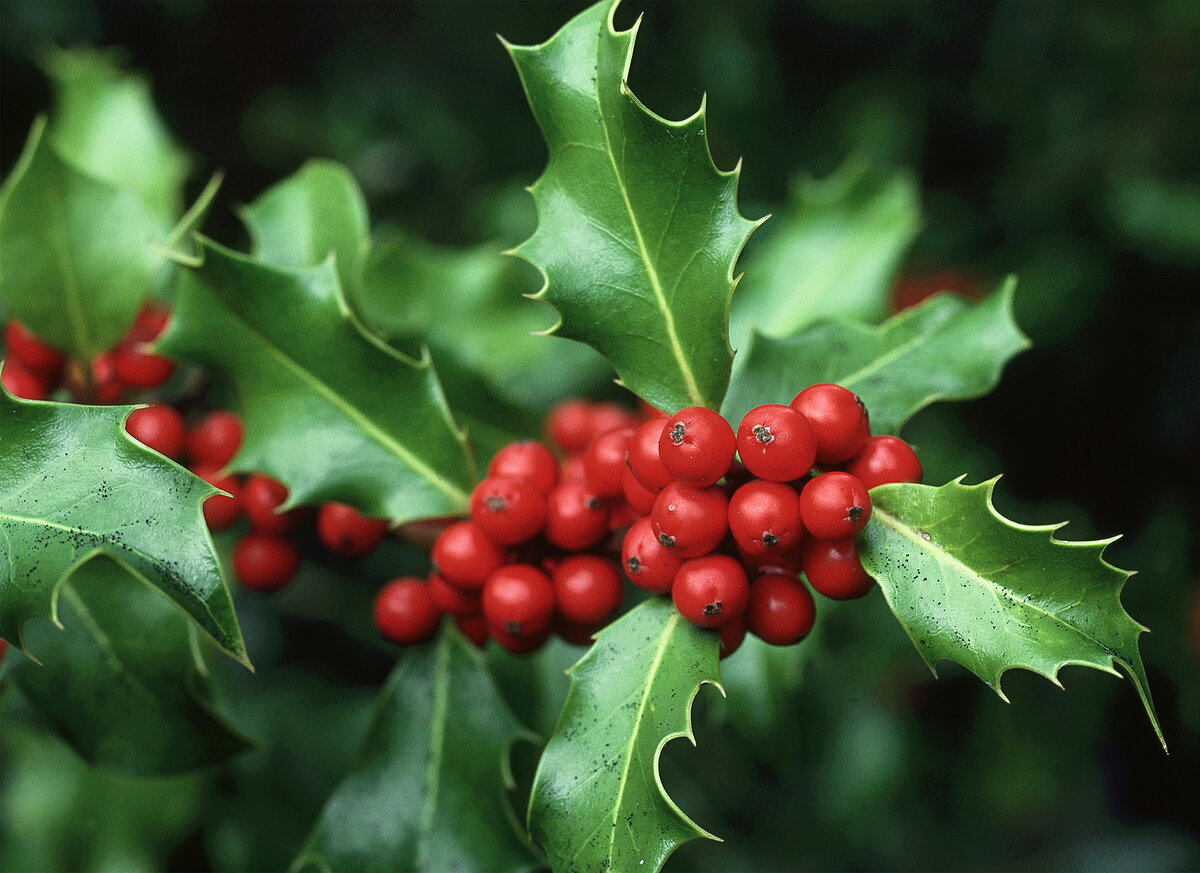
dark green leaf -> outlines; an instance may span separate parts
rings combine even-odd
[[[608,870],[657,872],[675,847],[697,837],[715,838],[691,821],[666,794],[657,768],[663,745],[677,737],[691,738],[691,704],[702,684],[718,685],[718,637],[687,623],[668,599],[651,597],[601,632],[589,652],[570,670],[571,684],[555,735],[549,740],[537,769],[529,812],[529,830],[534,842],[544,849],[555,872]]]
[[[1164,746],[1137,643],[1144,628],[1129,616],[1120,603],[1120,592],[1131,573],[1108,564],[1101,555],[1111,541],[1062,541],[1052,535],[1062,525],[1026,526],[1003,518],[991,504],[995,479],[971,487],[957,480],[939,488],[912,484],[885,485],[872,489],[873,514],[859,545],[864,568],[878,581],[890,607],[932,670],[942,658],[962,663],[1004,698],[999,682],[1005,670],[1022,667],[1058,683],[1058,671],[1067,664],[1088,666],[1118,675],[1115,664],[1128,673]]]
[[[19,400],[0,390],[0,560],[8,569],[0,578],[0,638],[19,642],[26,619],[40,615],[57,621],[61,587],[81,565],[97,555],[105,554],[173,601],[232,657],[249,665],[227,584],[202,515],[202,501],[216,491],[210,485],[132,439],[122,425],[132,407],[93,407]]]
[[[40,713],[91,763],[138,775],[172,775],[219,763],[247,747],[247,743],[211,710],[206,671],[191,624],[174,605],[110,560],[99,558],[82,565],[58,591],[58,628],[45,621],[24,626],[25,643],[40,664],[24,658],[12,667],[11,678]]]
[[[410,360],[367,333],[350,313],[331,261],[306,271],[275,268],[201,239],[202,263],[182,275],[172,323],[160,343],[163,352],[230,375],[237,386],[246,439],[233,465],[236,469],[269,473],[290,488],[289,505],[335,500],[351,503],[370,515],[400,520],[455,514],[463,509],[476,476],[463,435],[453,421],[429,359]]]
[[[478,652],[447,625],[434,643],[408,651],[396,666],[382,692],[357,765],[332,795],[292,869],[315,865],[326,871],[477,871],[481,873],[532,870],[539,866],[528,848],[518,837],[506,796],[512,787],[506,758],[514,741],[529,737],[502,700]]]
[[[1009,279],[998,291],[976,305],[949,294],[935,296],[876,327],[850,322],[822,322],[786,340],[756,335],[735,374],[723,411],[733,422],[760,403],[789,403],[798,391],[815,382],[836,382],[856,392],[867,405],[875,433],[897,433],[917,411],[938,400],[961,400],[985,394],[995,386],[1007,361],[1030,344],[1012,319],[1012,299],[1016,281]]]
[[[755,224],[739,215],[736,204],[738,171],[718,172],[707,149],[704,106],[684,121],[670,122],[649,111],[625,85],[637,27],[617,33],[611,20],[618,2],[604,0],[575,17],[545,44],[528,47],[506,45],[519,71],[529,103],[550,149],[548,167],[532,187],[539,214],[538,230],[515,251],[540,269],[547,280],[538,297],[555,307],[561,318],[556,334],[591,344],[611,362],[625,385],[652,405],[671,411],[690,404],[718,407],[728,383],[732,356],[727,333],[728,306],[734,285],[734,262]]]

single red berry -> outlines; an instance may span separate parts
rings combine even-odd
[[[609,506],[588,482],[567,481],[559,484],[548,494],[545,536],[554,546],[570,551],[582,551],[597,545],[609,532]]]
[[[42,381],[34,372],[21,365],[12,358],[4,360],[0,368],[0,382],[13,396],[28,400],[45,400],[48,394]]]
[[[697,487],[682,481],[674,481],[666,486],[657,496],[650,516],[654,530],[663,546],[684,558],[695,558],[713,551],[721,542],[728,530],[728,500],[720,486]]]
[[[872,505],[867,489],[860,480],[846,472],[832,471],[817,476],[805,485],[800,494],[800,510],[805,529],[818,539],[833,541],[851,539],[863,530],[871,515]]]
[[[491,628],[516,637],[531,638],[549,630],[555,609],[554,589],[550,580],[541,570],[529,564],[513,563],[499,568],[490,575],[483,586],[482,601],[483,611]]]
[[[679,410],[666,421],[659,443],[659,452],[662,463],[674,478],[699,486],[712,485],[721,479],[730,468],[736,450],[736,439],[731,425],[717,412],[706,407],[694,406]]]
[[[604,628],[606,622],[600,622],[585,624],[581,624],[570,621],[559,615],[553,623],[553,632],[566,642],[578,646],[587,646],[591,644],[596,633]]]
[[[434,573],[429,576],[426,584],[433,601],[441,613],[460,618],[482,615],[482,606],[481,593],[477,591],[468,591],[449,584],[441,575]]]
[[[9,319],[3,330],[3,342],[9,358],[30,370],[42,375],[54,377],[62,370],[67,357],[60,351],[41,340],[16,319]]]
[[[632,583],[638,587],[656,594],[668,593],[683,559],[662,545],[650,519],[645,517],[631,525],[624,538],[622,548],[622,568]]]
[[[243,586],[258,591],[277,591],[290,583],[299,567],[301,558],[299,549],[293,541],[280,535],[263,531],[249,531],[234,547],[232,559],[235,574]]]
[[[150,342],[156,339],[166,328],[171,316],[171,311],[168,305],[151,300],[147,300],[143,304],[126,335],[127,339],[137,342]]]
[[[616,497],[622,494],[621,475],[626,468],[626,456],[629,442],[635,430],[630,427],[619,427],[598,435],[590,441],[582,456],[586,478],[603,497]]]
[[[400,645],[420,644],[431,640],[435,635],[441,622],[441,615],[434,603],[424,580],[414,576],[394,578],[386,583],[377,594],[373,606],[373,615],[376,626],[383,637],[393,643]]]
[[[256,529],[272,533],[283,533],[293,528],[299,519],[295,511],[278,512],[278,508],[287,500],[288,490],[283,484],[271,477],[260,473],[254,473],[246,480],[242,494],[242,505],[247,517]]]
[[[643,516],[637,511],[625,500],[615,500],[610,506],[608,527],[610,532],[617,531],[623,531]]]
[[[120,402],[125,393],[126,387],[119,378],[116,371],[113,351],[106,351],[98,354],[93,358],[90,365],[91,375],[91,392],[89,400],[98,405],[110,405]]]
[[[546,418],[546,430],[549,441],[566,454],[582,453],[594,435],[592,410],[593,404],[586,399],[572,398],[561,402],[552,408]]]
[[[486,618],[481,613],[477,615],[455,617],[455,624],[460,632],[477,647],[482,648],[489,638],[489,630]]]
[[[784,554],[800,543],[804,533],[801,517],[799,496],[795,489],[785,483],[760,480],[753,480],[741,486],[730,499],[728,513],[730,530],[739,547],[750,555]]]
[[[737,559],[721,554],[712,554],[685,560],[676,575],[672,588],[672,598],[679,613],[691,623],[703,627],[716,628],[743,614],[748,602],[750,586],[745,570]]]
[[[470,500],[470,514],[473,521],[495,542],[502,545],[514,545],[527,541],[540,533],[546,523],[547,511],[547,499],[545,494],[532,484],[515,478],[490,476],[479,482],[473,490]]]
[[[544,494],[549,492],[557,483],[559,479],[560,469],[558,460],[550,449],[542,443],[535,440],[522,440],[507,444],[497,452],[490,461],[487,471],[487,476],[501,476],[528,482]]]
[[[161,385],[168,380],[174,371],[175,362],[168,358],[149,352],[142,343],[123,342],[113,352],[113,362],[117,376],[124,385],[135,388],[153,388]]]
[[[898,482],[919,483],[923,476],[923,470],[915,452],[910,445],[900,438],[889,435],[877,435],[869,438],[859,452],[845,464],[845,471],[855,476],[870,490],[878,485]]]
[[[830,541],[811,539],[803,544],[800,551],[802,568],[813,589],[824,596],[836,600],[847,600],[859,598],[868,593],[874,584],[874,579],[865,571],[858,556],[856,540]]]
[[[359,557],[370,553],[381,543],[388,530],[388,520],[364,516],[354,507],[340,502],[324,502],[317,513],[316,528],[319,537],[326,547],[339,554],[351,557]]]
[[[739,616],[715,629],[720,639],[719,658],[723,660],[733,654],[741,645],[745,638],[747,630],[746,624],[743,616]]]
[[[582,454],[573,454],[563,459],[560,469],[559,483],[572,482],[586,482],[586,475],[583,462]]]
[[[0,640],[0,663],[2,663],[7,653],[8,649],[8,644],[5,640]]]
[[[750,587],[748,604],[743,616],[749,631],[768,643],[781,646],[793,645],[809,634],[815,622],[815,604],[812,595],[800,581],[779,574],[769,574],[758,577]]]
[[[649,490],[643,486],[630,469],[626,467],[622,473],[621,485],[626,504],[630,507],[637,517],[644,517],[649,516],[659,492]]]
[[[167,404],[153,404],[132,411],[126,420],[125,427],[128,433],[141,443],[169,458],[178,461],[183,457],[186,440],[186,426],[182,415],[173,407]]]
[[[663,464],[660,454],[659,445],[667,419],[663,416],[656,416],[644,422],[636,428],[629,441],[626,462],[633,475],[644,488],[653,492],[659,491],[674,478]]]
[[[508,557],[503,547],[493,542],[477,524],[471,521],[461,521],[450,525],[438,536],[433,545],[431,555],[435,569],[448,583],[468,591],[480,591],[489,575],[504,564]]]
[[[865,406],[857,395],[842,386],[830,383],[818,383],[802,390],[791,402],[791,407],[803,414],[810,424],[816,439],[816,462],[822,464],[838,464],[850,458],[860,450],[870,435],[869,417]]]
[[[512,634],[502,628],[488,624],[488,636],[503,648],[512,653],[518,655],[531,653],[542,647],[549,638],[552,628],[548,626],[537,633],[532,635],[524,635]]]
[[[581,554],[566,557],[555,569],[551,578],[558,611],[568,621],[583,625],[593,624],[605,621],[617,610],[623,600],[624,588],[619,571],[611,559],[595,555]]]
[[[790,406],[779,404],[763,404],[749,411],[742,419],[738,427],[736,438],[738,455],[742,463],[751,474],[765,480],[784,482],[795,480],[809,472],[816,458],[817,442],[812,429],[805,417]]]
[[[208,413],[189,430],[188,437],[188,453],[193,462],[216,467],[224,467],[234,456],[242,444],[243,436],[243,424],[239,415],[229,410],[218,409]]]
[[[214,495],[206,499],[203,505],[203,512],[206,523],[210,530],[221,530],[229,527],[236,522],[242,513],[241,495],[242,485],[238,477],[232,474],[220,475],[219,469],[213,467],[195,466],[191,472],[215,487],[227,492],[229,496],[225,495]]]

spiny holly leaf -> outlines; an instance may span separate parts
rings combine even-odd
[[[211,709],[206,668],[195,646],[194,629],[176,607],[112,561],[100,557],[81,566],[59,591],[58,612],[61,629],[47,623],[30,623],[24,629],[26,643],[41,664],[23,658],[14,665],[10,677],[35,707],[89,762],[136,775],[172,775],[219,763],[248,747],[247,741],[236,733]]]
[[[1119,594],[1130,573],[1108,564],[1101,555],[1111,541],[1062,541],[1052,535],[1061,525],[1025,526],[1003,518],[991,503],[996,479],[969,487],[957,479],[940,488],[913,484],[884,485],[871,490],[874,510],[859,547],[863,565],[878,582],[892,610],[932,670],[941,658],[962,663],[1006,699],[999,685],[1004,671],[1022,667],[1058,683],[1057,673],[1066,664],[1080,664],[1118,675],[1115,664],[1130,675],[1160,741],[1165,745],[1154,709],[1136,640],[1145,629],[1124,611]]]
[[[542,270],[546,283],[537,297],[554,306],[562,318],[554,333],[589,344],[610,360],[625,385],[655,407],[671,411],[687,405],[718,407],[728,383],[732,357],[726,330],[734,264],[755,223],[740,216],[736,204],[738,171],[718,172],[707,149],[704,105],[691,117],[675,123],[657,116],[639,102],[625,83],[638,26],[617,33],[612,23],[618,0],[604,0],[575,17],[545,44],[529,47],[506,45],[520,74],[530,105],[549,147],[549,165],[531,189],[538,207],[539,225],[533,236],[514,251]]]
[[[851,159],[831,175],[819,180],[805,175],[792,184],[790,201],[783,213],[773,218],[745,255],[747,270],[731,308],[731,334],[735,347],[742,350],[754,331],[772,337],[788,337],[814,322],[827,319],[853,319],[875,324],[883,318],[888,294],[903,255],[920,228],[920,210],[916,183],[908,174]]]
[[[756,335],[735,374],[723,411],[734,422],[760,402],[788,403],[803,387],[820,382],[834,382],[855,391],[867,406],[875,433],[897,433],[916,412],[937,400],[961,400],[985,394],[997,384],[1002,369],[1010,358],[1030,345],[1013,320],[1011,304],[1016,282],[1011,278],[985,300],[975,305],[950,294],[937,295],[875,327],[851,322],[824,322],[786,340]]]
[[[264,472],[282,481],[290,490],[287,506],[330,500],[349,502],[371,515],[399,520],[455,514],[464,508],[476,477],[464,438],[452,419],[429,359],[410,360],[365,332],[349,311],[331,259],[308,271],[275,268],[201,238],[201,263],[182,274],[171,325],[159,344],[162,352],[230,375],[237,386],[245,428],[244,444],[233,464],[234,469]]]
[[[46,134],[44,120],[35,123],[22,156],[0,192],[0,293],[9,312],[46,342],[84,361],[118,342],[156,282],[165,261],[149,244],[161,235],[159,224],[136,193],[81,171],[61,156]]]
[[[20,643],[23,624],[31,617],[44,615],[57,623],[60,588],[80,566],[97,555],[106,555],[173,601],[232,657],[249,666],[230,593],[202,515],[202,502],[217,491],[199,478],[138,443],[124,431],[123,423],[132,407],[94,407],[18,400],[0,389],[0,565],[8,569],[0,574],[0,638]]]
[[[480,654],[447,625],[434,643],[409,651],[396,666],[382,692],[358,763],[330,797],[292,870],[314,865],[325,871],[478,871],[482,873],[533,870],[539,866],[529,849],[518,837],[506,794],[513,788],[507,762],[510,747],[517,739],[530,739],[502,700]]]
[[[349,170],[333,161],[313,160],[306,163],[297,173],[265,192],[241,213],[254,241],[253,254],[259,260],[277,267],[301,269],[317,266],[334,253],[339,279],[349,298],[358,286],[362,265],[368,249],[369,220],[365,198]]]
[[[606,870],[658,871],[676,846],[697,837],[717,839],[692,822],[665,793],[657,766],[664,744],[679,736],[695,741],[691,729],[691,703],[702,684],[719,686],[717,636],[688,624],[666,598],[651,598],[602,631],[587,654],[570,670],[571,685],[555,735],[549,740],[539,763],[529,807],[529,828],[532,839],[544,849],[555,872]]]

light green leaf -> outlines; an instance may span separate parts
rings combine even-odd
[[[908,173],[850,159],[834,173],[820,180],[804,175],[792,184],[790,202],[782,213],[774,217],[746,253],[746,273],[731,306],[731,338],[739,352],[756,331],[772,338],[787,337],[815,322],[826,319],[853,319],[877,324],[884,316],[888,294],[901,260],[920,226],[917,185]]]
[[[90,763],[137,775],[173,775],[220,763],[248,747],[247,741],[232,730],[211,708],[206,669],[189,622],[173,604],[112,561],[100,558],[81,565],[59,591],[58,608],[59,629],[48,622],[33,622],[24,626],[25,643],[41,663],[20,658],[9,675],[38,712]]]
[[[293,866],[294,871],[312,864],[325,871],[477,871],[481,873],[534,870],[540,867],[527,846],[518,838],[507,795],[513,786],[506,759],[514,741],[530,738],[501,699],[479,653],[447,625],[434,643],[409,650],[398,662],[382,692],[358,762],[330,798]]]
[[[537,296],[561,314],[555,333],[591,345],[610,360],[624,385],[658,408],[671,411],[687,405],[719,406],[728,382],[732,357],[726,326],[736,258],[756,224],[739,215],[736,204],[738,171],[717,171],[707,147],[704,105],[685,121],[666,121],[643,106],[625,84],[637,27],[618,33],[613,27],[616,0],[605,0],[580,13],[547,42],[537,46],[507,46],[521,78],[531,107],[549,147],[549,165],[531,189],[538,207],[538,226],[533,236],[515,250],[542,271],[546,283]]]
[[[743,363],[737,368],[723,411],[731,421],[738,421],[750,409],[762,403],[788,403],[803,387],[820,382],[834,382],[855,391],[867,405],[874,433],[897,433],[916,412],[938,400],[962,400],[982,395],[994,388],[1007,361],[1030,344],[1013,320],[1011,305],[1016,281],[1011,278],[985,300],[975,305],[950,294],[935,295],[917,306],[901,312],[878,327],[848,322],[823,322],[784,340],[755,335]]]
[[[675,847],[699,836],[716,839],[689,819],[666,794],[657,766],[664,744],[679,736],[695,741],[691,728],[691,704],[702,684],[718,685],[718,637],[687,623],[668,599],[652,597],[600,632],[590,651],[570,670],[571,684],[559,723],[539,762],[529,809],[529,828],[532,839],[545,850],[554,873],[603,870],[658,871]]]
[[[1000,687],[1002,673],[1013,668],[1025,668],[1057,683],[1061,667],[1075,663],[1115,674],[1117,664],[1131,677],[1160,741],[1166,746],[1154,710],[1137,642],[1144,628],[1129,616],[1120,603],[1120,592],[1131,573],[1108,564],[1101,555],[1110,541],[1062,541],[1052,535],[1062,525],[1026,526],[1003,518],[991,503],[996,479],[970,487],[957,480],[940,487],[911,484],[884,485],[871,490],[874,511],[859,545],[864,568],[878,581],[890,607],[932,670],[942,658],[963,664],[1006,699]]]
[[[332,500],[351,503],[367,514],[400,520],[456,514],[464,509],[476,476],[464,437],[452,419],[429,359],[408,359],[366,332],[349,311],[331,259],[310,270],[283,270],[200,239],[202,263],[182,275],[171,325],[159,343],[161,352],[231,376],[236,386],[245,428],[244,443],[232,466],[237,470],[266,472],[290,488],[288,506]]]
[[[106,555],[174,602],[230,656],[249,665],[227,584],[202,515],[202,502],[216,490],[199,478],[132,439],[122,425],[132,407],[94,407],[18,400],[0,389],[0,565],[8,569],[0,575],[0,638],[21,643],[23,625],[30,617],[43,616],[57,622],[61,588],[82,565],[98,555]]]

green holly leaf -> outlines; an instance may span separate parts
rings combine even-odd
[[[334,254],[339,279],[348,296],[358,287],[362,266],[369,244],[369,220],[365,198],[349,170],[334,161],[311,160],[291,177],[273,186],[240,213],[252,236],[254,257],[276,267],[303,269],[316,266]]]
[[[693,741],[690,706],[702,684],[719,685],[717,636],[686,623],[668,599],[650,598],[599,633],[590,651],[570,669],[571,685],[557,728],[544,750],[535,778],[528,816],[531,838],[544,849],[555,872],[606,870],[658,871],[676,846],[698,837],[717,839],[692,822],[665,793],[658,767],[660,753],[669,740],[684,736]]]
[[[552,332],[591,345],[609,359],[624,385],[658,408],[672,411],[688,404],[718,407],[728,383],[732,358],[726,331],[735,260],[756,223],[742,217],[735,206],[739,171],[721,172],[715,167],[707,147],[704,105],[684,121],[668,121],[647,110],[625,84],[638,26],[619,33],[612,26],[617,0],[605,0],[580,13],[547,42],[537,46],[506,45],[518,70],[531,108],[549,147],[549,165],[531,189],[538,207],[539,223],[532,237],[514,250],[541,270],[546,282],[537,296],[557,309],[561,320]]]
[[[0,577],[0,638],[21,643],[24,623],[33,616],[44,616],[61,625],[58,612],[62,587],[84,563],[104,554],[175,603],[232,658],[249,665],[228,587],[202,515],[202,502],[217,489],[132,439],[122,426],[132,407],[94,407],[19,400],[0,390],[0,564],[8,568]]]
[[[746,254],[746,272],[731,309],[731,333],[736,349],[743,349],[754,331],[770,337],[789,337],[811,324],[824,319],[848,319],[877,323],[884,317],[889,292],[901,260],[920,227],[920,208],[916,183],[908,173],[851,160],[825,179],[802,176],[793,183],[788,207],[771,221]]]
[[[517,832],[507,797],[513,786],[507,763],[510,746],[519,739],[531,739],[503,701],[478,651],[447,625],[434,643],[409,650],[399,661],[383,689],[357,763],[329,799],[292,869],[313,865],[325,871],[479,871],[485,873],[534,870],[540,866]]]
[[[351,503],[367,514],[399,521],[456,514],[464,509],[476,477],[464,436],[452,419],[429,359],[408,359],[363,329],[347,305],[332,259],[312,269],[285,271],[200,239],[201,262],[182,274],[171,325],[159,342],[160,352],[230,375],[237,388],[245,430],[244,443],[232,465],[235,470],[264,472],[282,481],[290,491],[287,506],[333,500]]]
[[[100,557],[81,565],[58,591],[58,629],[45,621],[24,626],[25,643],[41,663],[21,658],[8,675],[37,711],[90,763],[137,775],[173,775],[217,764],[250,746],[212,710],[207,670],[197,648],[194,628],[175,606],[114,562]]]
[[[26,147],[0,192],[0,293],[9,312],[45,341],[83,361],[114,345],[124,334],[160,275],[165,260],[149,243],[160,236],[160,224],[135,192],[81,171],[63,157],[46,134],[44,119],[37,121],[32,128]]]
[[[875,327],[851,322],[823,322],[787,339],[775,339],[756,334],[735,375],[722,412],[735,422],[753,407],[766,402],[787,403],[804,387],[819,382],[836,382],[856,392],[867,406],[875,433],[897,433],[917,411],[938,400],[962,400],[985,394],[995,386],[1006,363],[1030,344],[1013,320],[1011,305],[1016,281],[1010,278],[994,293],[976,305],[949,294],[937,295]]]
[[[1131,573],[1105,562],[1102,552],[1111,541],[1063,541],[1052,536],[1062,525],[1026,526],[1003,518],[992,505],[995,479],[969,487],[959,479],[940,487],[911,484],[884,485],[871,490],[873,513],[859,545],[863,565],[878,582],[891,609],[931,669],[943,658],[965,665],[1007,701],[999,684],[1004,671],[1022,667],[1059,684],[1058,674],[1063,665],[1078,664],[1118,675],[1118,665],[1129,675],[1165,748],[1136,641],[1145,629],[1126,613],[1120,602],[1120,592]]]

